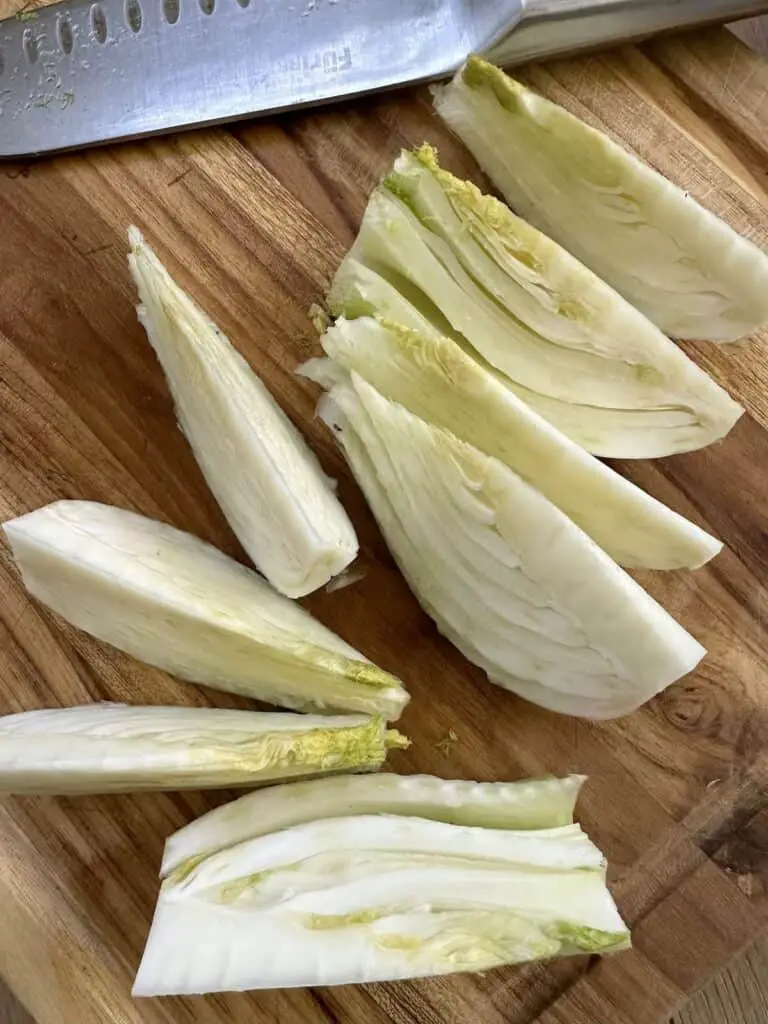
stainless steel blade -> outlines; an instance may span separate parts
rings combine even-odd
[[[443,76],[457,68],[469,51],[482,49],[514,27],[522,12],[523,0],[96,0],[76,0],[38,11],[29,19],[11,19],[0,23],[0,156],[11,157],[81,146],[299,106]]]

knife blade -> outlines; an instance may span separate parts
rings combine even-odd
[[[768,0],[71,0],[0,22],[0,157],[15,158],[214,123],[440,78],[453,72],[470,52],[488,52],[506,64],[650,33],[667,27],[743,16],[768,10]]]
[[[4,156],[25,155],[233,119],[258,112],[279,110],[443,76],[458,66],[471,49],[486,46],[506,25],[516,24],[522,9],[522,0],[475,0],[470,4],[446,0],[96,0],[75,0],[36,12],[34,20],[8,20],[0,25],[0,151]]]

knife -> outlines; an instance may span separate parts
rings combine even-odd
[[[440,78],[452,73],[470,52],[481,52],[506,66],[648,36],[659,31],[740,18],[768,11],[768,0],[71,0],[0,22],[0,158],[26,156],[227,121]]]

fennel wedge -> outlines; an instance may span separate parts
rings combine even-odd
[[[251,839],[320,818],[327,819],[362,814],[393,814],[473,826],[529,830],[572,824],[574,808],[584,777],[575,775],[564,778],[548,778],[510,782],[479,783],[456,780],[449,781],[425,775],[405,776],[387,773],[365,776],[349,776],[315,780],[261,790],[214,809],[172,835],[166,843],[161,872],[163,878],[176,871],[182,875],[202,857]]]
[[[506,797],[489,796],[489,784],[387,776],[389,795],[373,813],[354,813],[356,780],[336,780],[349,786],[350,814],[323,818],[328,801],[322,796],[312,815],[310,802],[300,797],[304,819],[291,825],[284,811],[299,786],[281,787],[253,797],[254,813],[259,795],[271,800],[266,819],[254,819],[254,834],[194,857],[165,878],[133,993],[142,996],[376,981],[486,969],[503,964],[581,952],[605,952],[628,947],[630,937],[605,884],[605,859],[579,826],[569,822],[526,831],[516,827],[514,814],[474,826],[440,820],[454,802],[458,813],[470,812],[475,795],[480,806],[501,811]],[[548,805],[552,790],[538,789],[543,801],[540,820],[572,813],[572,795],[567,809]],[[412,816],[419,801],[431,817]],[[520,783],[519,793],[543,783]],[[329,787],[312,787],[318,795]]]
[[[409,282],[411,301],[419,305],[419,292],[426,297],[426,317],[434,307],[482,358],[504,376],[507,386],[562,432],[593,454],[615,457],[656,457],[702,447],[726,435],[744,410],[654,325],[584,266],[501,203],[440,168],[433,149],[425,145],[415,152],[403,152],[380,188],[373,193],[349,257],[384,275]],[[331,285],[331,309],[338,305],[348,271],[341,269],[342,283]]]
[[[346,710],[397,718],[409,698],[398,679],[379,669],[296,604],[276,592],[256,574],[190,534],[130,512],[92,502],[61,501],[5,523],[3,527],[28,590],[69,622],[135,657],[185,679],[298,710]]]
[[[326,354],[349,371],[355,371],[385,397],[399,403],[424,420],[444,428],[489,455],[498,458],[548,498],[623,566],[664,569],[700,566],[719,552],[723,544],[668,508],[573,443],[515,395],[499,378],[465,352],[457,342],[434,331],[426,334],[382,318],[363,316],[351,320],[341,317],[320,338]],[[309,377],[318,372],[315,363],[304,371]],[[390,287],[380,278],[381,292]],[[395,299],[383,305],[394,307]],[[408,319],[415,323],[418,313]]]
[[[675,337],[729,341],[745,336],[768,321],[768,255],[608,137],[479,58],[471,57],[448,86],[434,90],[436,111],[461,138],[513,208],[585,263],[665,332]]]
[[[326,584],[356,557],[358,548],[353,527],[307,443],[242,356],[174,280],[135,227],[130,229],[129,265],[140,295],[139,317],[165,373],[173,395],[178,419],[214,496],[249,556],[274,587],[289,597],[301,597]]]
[[[610,718],[627,714],[696,666],[706,651],[559,509],[506,466],[385,398],[354,372],[347,382],[336,383],[320,405],[320,415],[333,429],[394,556],[416,596],[444,634],[493,681],[546,708],[583,717]]]
[[[189,707],[135,707],[113,703],[26,712],[0,717],[0,793],[76,794],[248,786],[322,773],[377,769],[384,761],[388,748],[408,745],[398,732],[386,729],[382,718],[359,716],[314,716]]]

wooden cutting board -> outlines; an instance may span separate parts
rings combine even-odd
[[[768,333],[739,346],[689,345],[687,350],[749,410],[727,441],[700,453],[620,466],[638,484],[722,537],[729,549],[699,573],[642,574],[642,581],[710,650],[700,670],[624,721],[594,724],[548,714],[487,683],[436,631],[408,591],[329,435],[313,417],[315,393],[291,371],[317,347],[305,310],[318,299],[357,228],[369,191],[402,145],[436,142],[448,169],[484,181],[469,156],[435,119],[425,90],[235,127],[0,168],[0,513],[5,519],[60,497],[107,501],[173,522],[241,556],[178,430],[163,377],[135,317],[126,263],[125,228],[137,222],[181,281],[243,351],[319,452],[359,530],[365,579],[352,588],[306,601],[323,621],[406,682],[414,698],[401,724],[414,746],[390,757],[390,769],[487,780],[576,771],[590,774],[580,808],[581,821],[611,859],[613,892],[634,930],[635,950],[602,960],[585,958],[406,984],[133,1002],[129,991],[151,917],[163,840],[171,831],[227,797],[219,793],[79,799],[6,799],[0,803],[0,973],[39,1024],[330,1024],[524,1024],[648,1024],[665,1019],[684,998],[768,925],[768,679],[767,604]],[[623,142],[763,247],[768,247],[768,66],[721,29],[526,70],[525,80]],[[233,699],[175,681],[76,632],[27,599],[4,547],[0,551],[0,712],[105,699],[152,703],[238,704]]]

